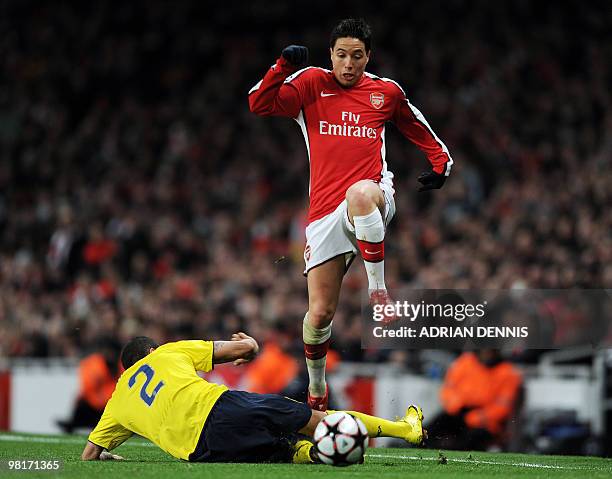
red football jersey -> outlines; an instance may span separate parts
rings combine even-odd
[[[259,83],[253,87],[249,93],[250,111],[263,116],[275,115],[294,118],[300,126],[306,142],[310,164],[310,196],[309,223],[332,212],[344,200],[347,189],[357,181],[367,179],[385,183],[392,187],[393,174],[388,170],[385,157],[385,122],[392,121],[403,135],[417,145],[425,154],[437,173],[448,175],[453,162],[445,145],[435,134],[419,110],[408,101],[403,90],[394,81],[365,73],[353,87],[343,88],[335,80],[332,72],[323,68],[309,67],[292,74],[293,68],[281,56]]]

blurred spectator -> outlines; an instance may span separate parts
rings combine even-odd
[[[297,358],[290,354],[291,338],[286,335],[283,331],[277,330],[264,342],[261,353],[258,356],[249,366],[246,375],[246,388],[248,391],[255,392],[262,394],[269,393],[279,393],[286,388],[288,384],[294,380],[299,370]]]
[[[503,360],[498,350],[487,349],[474,353],[464,353],[452,364],[446,375],[440,393],[440,397],[444,411],[428,425],[428,446],[435,448],[466,450],[485,450],[493,444],[508,440],[503,436],[505,426],[516,411],[522,385],[522,376],[510,363]]]
[[[98,350],[81,360],[79,367],[80,390],[71,416],[68,420],[56,421],[64,432],[69,433],[78,428],[93,428],[99,421],[106,405],[114,390],[118,376],[120,347],[117,342],[109,338],[104,338],[99,341]]]
[[[92,266],[101,264],[111,259],[117,250],[115,242],[103,236],[102,227],[100,224],[96,224],[90,227],[88,240],[84,246],[83,252],[83,256],[86,264]]]

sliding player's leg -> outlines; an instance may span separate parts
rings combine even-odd
[[[422,425],[423,419],[422,409],[418,406],[412,405],[407,408],[404,416],[394,421],[388,420],[356,411],[344,411],[362,421],[366,427],[369,437],[373,438],[380,437],[391,437],[405,440],[411,444],[418,445],[422,444],[425,437],[425,432]],[[330,410],[329,414],[335,412]]]
[[[309,309],[304,319],[303,326],[303,341],[309,377],[308,404],[312,409],[323,411],[327,409],[328,399],[328,392],[325,377],[326,358],[331,337],[332,319],[337,307],[342,280],[346,269],[346,255],[342,254],[309,270],[307,278],[309,301]]]
[[[405,415],[400,419],[393,421],[370,415],[356,411],[343,411],[361,420],[367,428],[369,438],[384,437],[391,437],[405,440],[410,443],[417,445],[422,444],[425,437],[425,432],[422,425],[423,415],[420,406],[411,405],[407,409]],[[317,411],[313,410],[311,418],[308,422],[299,432],[302,434],[312,437],[319,422],[328,414],[331,414],[337,411],[329,410],[326,412]]]

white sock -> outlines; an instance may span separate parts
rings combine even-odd
[[[309,377],[309,384],[308,389],[312,397],[322,397],[325,395],[326,385],[325,375],[326,361],[326,357],[315,360],[306,359],[307,368]]]
[[[382,216],[378,208],[376,208],[370,213],[363,216],[354,216],[353,220],[357,242],[363,259],[368,279],[368,286],[369,290],[386,289],[384,277],[384,244],[385,228]]]
[[[315,328],[308,322],[308,313],[305,314],[303,325],[303,340],[305,348],[305,353],[308,357],[309,352],[319,356],[324,355],[315,359],[310,359],[306,356],[306,362],[309,378],[309,391],[311,396],[322,397],[325,395],[326,385],[325,377],[326,357],[327,347],[331,334],[332,322],[326,328]],[[317,346],[325,344],[323,348],[317,348]],[[324,354],[320,351],[324,348]]]

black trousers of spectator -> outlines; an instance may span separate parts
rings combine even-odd
[[[87,402],[83,398],[79,398],[76,403],[71,418],[66,421],[57,421],[58,426],[66,433],[72,433],[73,430],[77,428],[86,428],[91,429],[95,427],[102,416],[103,410],[99,410],[94,408]]]
[[[455,450],[486,450],[493,440],[493,436],[488,430],[479,428],[475,429],[467,426],[464,420],[464,416],[467,411],[463,411],[455,416],[444,412],[437,416],[426,428],[428,432],[427,447]]]

